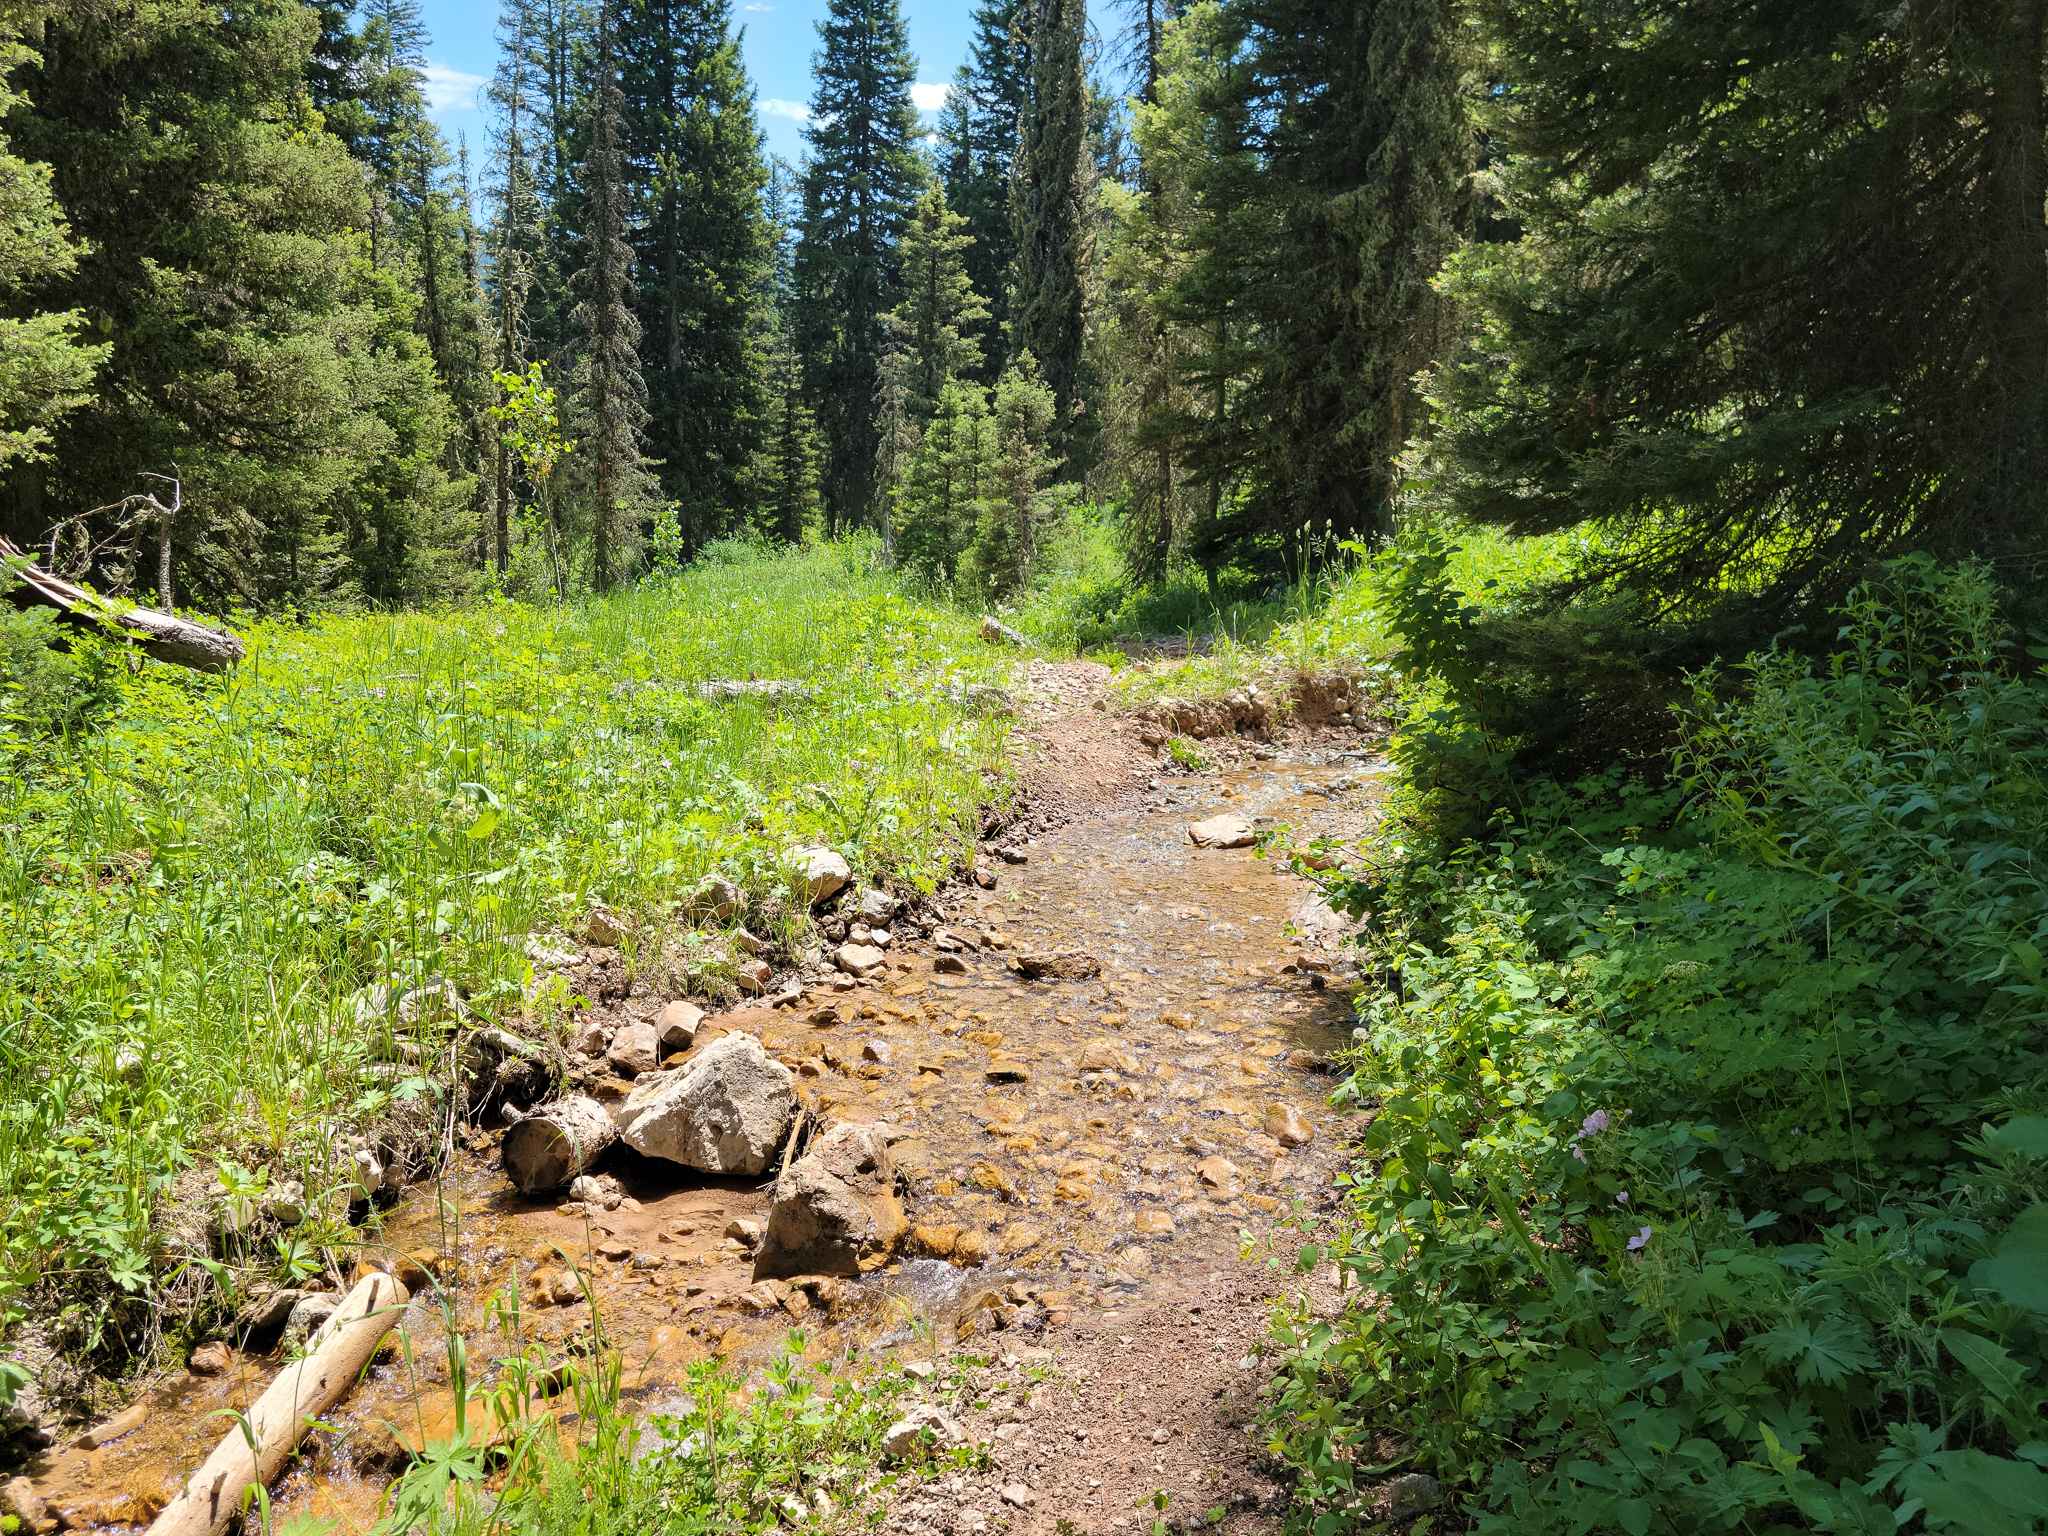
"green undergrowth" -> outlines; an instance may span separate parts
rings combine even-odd
[[[2048,683],[2001,625],[1988,575],[1909,561],[1856,593],[1825,657],[1770,651],[1693,677],[1666,770],[1654,780],[1612,772],[1571,783],[1501,777],[1511,743],[1487,742],[1486,678],[1459,678],[1455,632],[1401,637],[1440,662],[1396,754],[1408,778],[1369,850],[1371,873],[1333,884],[1390,983],[1363,996],[1351,1076],[1339,1096],[1365,1116],[1362,1159],[1344,1182],[1342,1228],[1301,1256],[1346,1278],[1351,1302],[1335,1319],[1282,1315],[1285,1362],[1266,1419],[1272,1447],[1297,1470],[1304,1527],[1352,1530],[1372,1484],[1411,1468],[1435,1473],[1481,1533],[1936,1532],[2024,1536],[2048,1523],[2048,974]],[[1409,626],[1455,609],[1436,568],[1436,599],[1404,604]],[[1444,756],[1448,711],[1491,748]],[[1473,802],[1502,808],[1481,836],[1459,832]]]
[[[974,1449],[923,1442],[897,1458],[884,1455],[883,1438],[919,1389],[898,1363],[807,1358],[804,1335],[792,1334],[781,1352],[751,1376],[714,1359],[693,1366],[678,1387],[650,1409],[630,1402],[622,1393],[619,1354],[597,1354],[567,1370],[570,1414],[562,1414],[563,1370],[523,1355],[499,1362],[488,1385],[473,1386],[462,1341],[451,1351],[450,1374],[464,1412],[453,1433],[415,1459],[384,1495],[377,1536],[606,1536],[615,1532],[661,1531],[668,1536],[731,1536],[775,1530],[875,1528],[888,1498],[904,1484],[973,1462]],[[317,1536],[325,1524],[311,1520],[287,1536]]]
[[[999,662],[963,615],[907,600],[854,544],[783,555],[728,548],[673,579],[573,607],[496,603],[458,611],[254,626],[248,659],[226,679],[95,663],[93,718],[63,719],[61,678],[0,685],[0,1228],[0,1310],[62,1316],[67,1348],[131,1342],[150,1326],[165,1286],[198,1265],[232,1290],[248,1274],[303,1267],[339,1229],[350,1188],[346,1131],[442,1091],[447,1041],[428,1020],[413,1029],[386,1007],[358,1016],[362,988],[452,981],[483,1016],[515,1010],[531,974],[528,934],[570,927],[596,902],[648,919],[642,934],[674,933],[676,901],[709,870],[746,887],[758,919],[789,891],[780,851],[813,840],[841,848],[859,872],[930,890],[959,862],[1001,780],[1002,721],[964,713],[953,685],[991,678]],[[255,1246],[194,1242],[192,1198],[251,1206],[284,1178],[305,1183],[310,1219]],[[703,699],[700,681],[787,678],[810,688],[805,700]]]

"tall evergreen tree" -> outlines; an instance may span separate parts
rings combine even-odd
[[[809,148],[797,276],[801,300],[801,338],[810,390],[825,447],[824,503],[831,532],[871,519],[877,510],[876,466],[880,443],[877,401],[884,341],[883,319],[893,303],[896,243],[925,174],[915,146],[921,131],[910,91],[916,72],[897,0],[831,0],[814,66],[816,85],[806,135]]]
[[[973,243],[962,218],[948,207],[943,189],[934,182],[921,196],[906,227],[898,250],[902,299],[889,318],[888,328],[892,346],[903,354],[904,414],[917,426],[930,419],[943,387],[955,377],[971,377],[981,363],[981,350],[972,332],[989,310],[969,284],[964,261]]]
[[[763,332],[756,352],[767,416],[766,429],[750,486],[758,527],[786,543],[798,543],[819,516],[820,457],[815,425],[806,394],[803,363],[796,341],[795,175],[780,158],[772,162],[764,201],[771,237],[772,257],[765,291],[757,308]]]
[[[1642,595],[1711,645],[1744,643],[1834,599],[1872,560],[1913,546],[2032,563],[2048,534],[2048,147],[2043,130],[2048,4],[2035,0],[1948,4],[1681,7],[1627,0],[1594,14],[1567,8],[1534,13],[1491,0],[1478,8],[1514,88],[1490,104],[1487,127],[1502,147],[1508,214],[1528,231],[1518,245],[1473,248],[1461,261],[1453,292],[1473,319],[1472,341],[1433,383],[1447,429],[1436,440],[1448,501],[1462,513],[1521,533],[1598,526],[1573,587]]]
[[[112,25],[99,15],[53,15],[9,126],[24,153],[51,163],[58,200],[89,247],[73,273],[49,284],[48,308],[82,310],[93,333],[111,339],[102,388],[57,429],[46,503],[69,511],[111,503],[133,489],[139,471],[179,472],[187,510],[173,540],[179,587],[202,599],[311,602],[349,589],[374,568],[386,599],[405,596],[418,539],[432,536],[448,514],[452,491],[440,466],[448,420],[406,286],[369,269],[358,235],[368,217],[363,177],[339,141],[321,131],[306,86],[319,19],[295,2],[263,0],[212,12],[132,0]],[[343,504],[363,505],[375,485],[376,552],[351,553]],[[27,480],[16,515],[25,523],[49,520]]]
[[[1196,6],[1174,27],[1169,47],[1179,77],[1162,80],[1157,111],[1140,111],[1141,145],[1172,163],[1191,200],[1184,248],[1160,313],[1185,328],[1193,344],[1186,373],[1208,399],[1207,422],[1192,445],[1212,498],[1193,547],[1210,567],[1237,555],[1270,565],[1284,561],[1293,532],[1309,521],[1347,537],[1383,537],[1391,528],[1396,456],[1412,425],[1410,378],[1430,357],[1436,301],[1429,283],[1452,243],[1470,161],[1471,136],[1461,90],[1456,12],[1448,0],[1381,0],[1335,8],[1298,0],[1233,0]],[[1242,494],[1221,494],[1235,480]]]
[[[53,427],[65,414],[88,400],[91,377],[108,353],[107,343],[89,343],[80,336],[84,315],[77,309],[55,312],[44,307],[40,296],[75,272],[81,253],[52,194],[50,168],[21,159],[0,131],[0,360],[0,477],[47,457]],[[23,41],[24,32],[44,26],[48,8],[35,6],[0,23],[0,124],[24,102],[9,83],[16,71],[37,60]]]
[[[967,269],[970,282],[989,307],[988,318],[973,334],[984,355],[976,376],[981,384],[992,384],[1010,350],[1010,299],[1017,249],[1011,203],[1019,140],[1031,99],[1032,59],[1031,38],[1032,0],[978,0],[973,13],[969,59],[955,79],[940,126],[941,166],[949,205],[962,216],[974,243],[968,250]]]
[[[623,151],[624,100],[618,77],[614,0],[599,0],[596,18],[587,151],[579,176],[586,218],[585,265],[577,276],[578,303],[570,316],[576,363],[572,409],[587,486],[593,586],[600,592],[609,590],[622,568],[628,518],[652,502],[652,489],[644,455],[647,393],[640,362],[641,327],[633,309],[633,251],[627,235],[631,203]]]
[[[1024,118],[1013,184],[1016,266],[1014,347],[1032,354],[1055,403],[1053,443],[1056,456],[1073,458],[1076,413],[1082,394],[1084,343],[1082,274],[1086,233],[1083,198],[1088,99],[1082,59],[1086,25],[1085,0],[1033,0],[1031,100]]]
[[[767,175],[751,88],[731,26],[730,0],[631,0],[621,41],[627,156],[641,204],[634,225],[650,417],[650,443],[665,496],[679,503],[686,548],[726,530],[738,520],[764,439],[768,412],[758,360],[750,354],[761,334],[759,312],[771,238],[763,201]]]
[[[490,240],[495,367],[498,372],[522,376],[534,356],[527,306],[541,266],[545,236],[534,146],[540,86],[538,60],[532,45],[533,7],[530,0],[502,0],[498,26],[499,57],[488,93],[492,114],[491,165],[495,215]],[[515,464],[503,433],[495,433],[493,449],[491,540],[493,565],[501,578],[509,569],[513,509],[517,494]],[[492,405],[504,405],[500,394]]]

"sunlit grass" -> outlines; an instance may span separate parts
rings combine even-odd
[[[38,1282],[92,1304],[145,1293],[170,1262],[155,1218],[179,1169],[220,1159],[331,1189],[345,1178],[344,1133],[434,1077],[380,1017],[359,1027],[353,999],[366,984],[449,978],[485,1013],[514,1007],[529,975],[526,936],[575,919],[594,901],[660,919],[696,880],[715,868],[763,895],[783,882],[779,852],[793,842],[829,841],[861,869],[932,887],[971,840],[980,808],[997,793],[1003,725],[965,715],[944,688],[996,665],[963,617],[905,600],[853,548],[705,564],[673,582],[570,608],[498,604],[451,613],[343,618],[253,629],[248,662],[224,681],[145,668],[108,726],[70,747],[0,735],[0,1301]],[[701,699],[702,680],[792,678],[812,689],[808,702]]]

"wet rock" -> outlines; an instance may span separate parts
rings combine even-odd
[[[1190,840],[1197,848],[1230,849],[1249,847],[1255,843],[1256,837],[1251,821],[1247,817],[1231,814],[1223,814],[1198,822],[1190,823],[1187,829]]]
[[[293,1305],[285,1321],[280,1341],[280,1349],[289,1356],[297,1353],[338,1308],[338,1298],[324,1293],[312,1293],[304,1296]]]
[[[12,1517],[23,1530],[33,1531],[40,1527],[48,1517],[47,1504],[37,1493],[27,1477],[17,1475],[0,1486],[0,1513]]]
[[[883,1137],[870,1125],[836,1124],[777,1179],[768,1222],[754,1266],[757,1278],[803,1274],[855,1275],[885,1263],[909,1227],[895,1191],[895,1168]]]
[[[957,1226],[919,1223],[911,1228],[903,1244],[904,1251],[914,1257],[950,1259],[955,1255],[962,1234]]]
[[[1171,1214],[1164,1210],[1141,1210],[1134,1219],[1133,1226],[1138,1233],[1149,1236],[1164,1236],[1173,1234],[1177,1226]]]
[[[884,890],[869,888],[862,892],[855,910],[855,915],[872,926],[887,924],[900,909],[901,903],[893,896]]]
[[[1110,1071],[1134,1076],[1142,1069],[1134,1056],[1113,1042],[1106,1040],[1094,1040],[1085,1047],[1079,1062],[1079,1070],[1086,1072]]]
[[[260,1344],[282,1329],[295,1306],[313,1293],[299,1288],[275,1288],[259,1292],[238,1311],[230,1329],[231,1336],[236,1340],[251,1344]]]
[[[1291,1105],[1275,1102],[1267,1107],[1264,1117],[1264,1129],[1285,1147],[1297,1148],[1308,1144],[1314,1137],[1314,1127],[1300,1111]]]
[[[886,1041],[870,1041],[863,1044],[861,1055],[863,1060],[884,1067],[890,1065],[893,1059],[893,1051]]]
[[[739,1243],[744,1248],[751,1251],[759,1246],[763,1233],[763,1224],[754,1217],[736,1218],[727,1225],[723,1234],[726,1239]]]
[[[997,856],[1002,862],[1014,866],[1021,866],[1029,863],[1029,854],[1025,849],[1012,845],[1006,845],[996,849]]]
[[[1016,971],[1027,979],[1066,980],[1086,980],[1099,976],[1102,968],[1098,958],[1084,952],[1072,950],[1036,950],[1021,952],[1014,959]]]
[[[1239,1171],[1235,1164],[1220,1155],[1211,1155],[1200,1160],[1197,1166],[1197,1173],[1203,1185],[1211,1190],[1225,1194],[1235,1193],[1239,1185]]]
[[[572,1042],[572,1049],[579,1055],[589,1058],[605,1055],[610,1043],[610,1031],[600,1023],[592,1022],[587,1024],[577,1033]]]
[[[840,971],[857,978],[866,978],[881,970],[886,963],[884,953],[871,945],[858,943],[848,943],[840,946],[834,955],[834,963]]]
[[[991,1083],[1023,1083],[1030,1079],[1030,1071],[1023,1062],[1009,1058],[994,1058],[989,1062],[985,1072],[985,1079]]]
[[[881,1444],[884,1455],[893,1460],[904,1460],[926,1447],[942,1450],[960,1444],[965,1436],[958,1422],[934,1404],[917,1404],[884,1431]]]
[[[617,1113],[624,1141],[637,1152],[714,1174],[756,1175],[766,1171],[778,1154],[797,1110],[793,1074],[769,1056],[757,1038],[744,1032],[725,1035],[683,1067],[640,1080]]]
[[[950,953],[940,953],[933,958],[933,969],[936,974],[965,975],[968,969],[966,962],[959,955]]]
[[[742,959],[736,964],[734,974],[735,984],[742,993],[749,996],[760,996],[767,991],[772,980],[772,968],[766,961],[758,958]]]
[[[233,1350],[224,1341],[212,1340],[201,1344],[193,1350],[188,1360],[188,1368],[193,1375],[203,1377],[219,1376],[230,1368],[234,1360]]]
[[[973,884],[981,890],[993,890],[998,882],[998,875],[994,868],[984,859],[976,858],[971,862],[968,873]]]
[[[846,887],[852,879],[850,867],[844,857],[834,850],[820,846],[808,846],[790,849],[786,860],[799,885],[814,906],[830,899]]]
[[[933,948],[942,953],[950,953],[973,947],[971,941],[964,938],[952,929],[941,927],[933,934]]]

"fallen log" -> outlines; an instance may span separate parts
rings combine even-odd
[[[6,560],[14,579],[0,578],[0,583],[19,604],[51,606],[73,626],[121,633],[154,659],[204,672],[223,672],[241,660],[246,650],[237,636],[156,610],[101,597],[33,563],[17,564],[27,558],[25,550],[0,536],[0,560]]]
[[[389,1275],[368,1276],[349,1292],[328,1322],[311,1338],[307,1355],[280,1373],[244,1417],[230,1428],[208,1458],[149,1527],[147,1536],[219,1536],[240,1512],[246,1489],[273,1481],[313,1420],[325,1414],[348,1390],[399,1317],[409,1297],[403,1285]]]
[[[980,636],[985,642],[1024,648],[1028,643],[1025,636],[1015,629],[1001,622],[991,615],[984,615],[980,623]]]
[[[591,1097],[576,1095],[539,1108],[510,1127],[503,1138],[501,1153],[504,1170],[521,1193],[535,1193],[562,1187],[587,1170],[600,1154],[616,1140],[619,1133],[610,1110]]]

